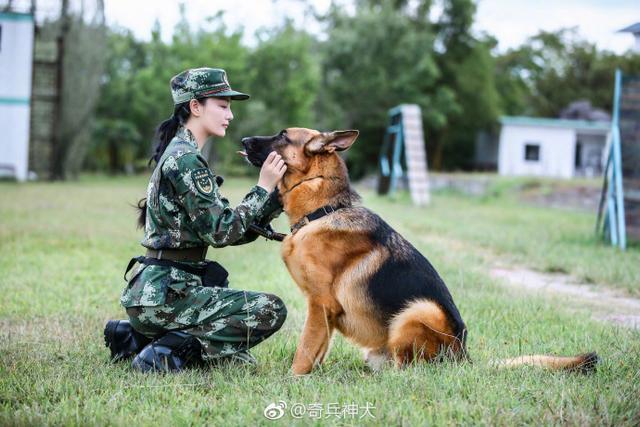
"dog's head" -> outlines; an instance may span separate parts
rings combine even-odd
[[[325,132],[303,128],[287,128],[272,136],[257,136],[242,138],[243,151],[239,152],[252,164],[257,167],[261,167],[270,152],[275,151],[280,154],[287,165],[287,174],[293,173],[306,174],[312,166],[313,158],[320,155],[333,155],[337,152],[347,150],[355,141],[359,132],[355,130],[348,130]]]

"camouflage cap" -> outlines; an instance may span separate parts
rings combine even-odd
[[[221,69],[202,67],[204,68],[188,69],[173,77],[170,82],[171,91],[174,102],[176,105],[193,99],[207,97],[227,97],[236,100],[245,100],[249,98],[249,95],[239,92],[233,90],[230,85],[225,70]]]

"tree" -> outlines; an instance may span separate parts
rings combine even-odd
[[[287,126],[305,126],[322,129],[358,128],[361,132],[360,142],[345,154],[353,177],[359,177],[376,168],[390,108],[403,103],[415,103],[421,106],[428,158],[435,169],[470,168],[477,132],[496,129],[499,114],[554,117],[571,102],[582,98],[607,111],[611,108],[614,70],[618,66],[628,73],[640,75],[640,55],[630,53],[619,55],[601,50],[579,38],[574,29],[540,33],[519,47],[502,54],[493,54],[497,42],[489,35],[474,36],[471,29],[476,9],[473,0],[441,0],[442,12],[434,18],[432,0],[353,0],[353,13],[335,4],[319,19],[326,29],[324,36],[316,38],[287,20],[278,27],[258,32],[256,46],[250,47],[242,43],[243,32],[226,29],[221,14],[209,18],[206,28],[190,29],[183,12],[169,44],[160,39],[160,28],[157,24],[149,42],[136,41],[130,32],[111,28],[106,51],[107,70],[103,74],[92,148],[93,159],[86,164],[96,168],[107,167],[113,172],[131,169],[131,151],[137,165],[149,157],[154,128],[172,113],[173,106],[168,86],[170,78],[184,69],[205,66],[226,68],[233,87],[252,95],[251,101],[231,104],[236,119],[225,138],[208,145],[204,152],[217,172],[253,173],[236,154],[242,136],[273,133]]]
[[[254,102],[260,102],[267,106],[269,111],[266,123],[276,132],[285,127],[290,126],[313,127],[315,120],[313,109],[320,86],[320,64],[318,58],[312,54],[317,43],[308,33],[294,29],[291,21],[287,21],[282,27],[271,30],[266,30],[259,33],[259,43],[249,57],[248,68],[253,73],[252,77],[251,92]]]
[[[424,126],[438,128],[445,124],[447,115],[452,109],[452,94],[449,89],[436,85],[440,75],[433,48],[435,36],[429,25],[415,26],[415,16],[397,11],[398,5],[391,1],[357,2],[355,15],[350,16],[341,8],[334,5],[323,19],[328,27],[328,38],[323,47],[323,79],[320,112],[323,125],[336,128],[357,128],[361,131],[360,142],[350,150],[348,160],[350,171],[354,176],[360,176],[377,164],[377,159],[388,119],[387,112],[390,108],[401,103],[416,103],[422,107]]]
[[[107,32],[105,71],[102,80],[101,92],[96,109],[97,118],[88,155],[85,161],[85,166],[94,169],[106,169],[111,173],[118,173],[127,170],[133,170],[134,160],[146,154],[146,148],[138,125],[132,115],[136,101],[134,96],[135,90],[135,80],[138,72],[144,68],[147,62],[145,44],[141,42],[136,41],[131,31],[115,28],[111,28]]]
[[[241,42],[242,32],[238,31],[229,33],[218,14],[208,19],[210,30],[190,30],[182,7],[182,20],[177,24],[171,44],[162,42],[160,25],[156,22],[150,42],[137,42],[129,32],[115,31],[110,32],[108,70],[104,76],[98,116],[102,121],[94,135],[98,142],[94,155],[108,152],[97,148],[104,146],[114,147],[112,138],[126,135],[134,141],[124,141],[114,146],[121,146],[126,152],[133,143],[136,159],[148,159],[151,153],[153,136],[157,125],[173,113],[173,103],[168,84],[172,77],[185,69],[205,66],[226,68],[234,88],[249,87],[251,80],[244,72],[249,51]],[[208,150],[209,159],[222,168],[233,162],[233,154],[239,135],[232,130],[227,138],[216,142],[217,150]],[[233,104],[234,111],[241,114],[246,107],[241,102]],[[128,155],[112,154],[111,159],[125,159]],[[115,169],[121,170],[126,166],[120,163]]]
[[[487,130],[496,122],[498,115],[499,98],[494,79],[495,64],[490,50],[495,46],[495,40],[488,37],[479,40],[471,34],[471,27],[475,13],[475,3],[470,0],[445,0],[443,13],[435,25],[438,37],[436,42],[441,48],[436,58],[440,71],[439,85],[448,89],[453,95],[453,107],[448,115],[446,126],[432,130],[427,145],[434,169],[470,168],[471,164],[476,136],[479,131]]]
[[[545,117],[557,117],[562,109],[572,102],[581,99],[588,100],[596,107],[609,111],[612,107],[615,68],[620,68],[625,72],[631,74],[640,74],[640,55],[629,52],[620,56],[608,51],[599,51],[595,45],[581,38],[574,27],[551,32],[542,31],[529,39],[522,46],[508,51],[497,58],[496,79],[501,83],[500,88],[503,112],[509,114],[524,114]]]

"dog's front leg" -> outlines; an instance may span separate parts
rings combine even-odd
[[[292,370],[295,375],[304,375],[310,373],[315,364],[321,363],[328,349],[330,341],[335,325],[335,317],[331,312],[327,306],[321,304],[309,302],[306,321],[293,362]]]

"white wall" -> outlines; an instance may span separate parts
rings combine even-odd
[[[28,153],[31,91],[33,39],[33,21],[30,16],[14,14],[0,13],[1,36],[0,41],[0,131],[0,168],[4,171],[12,167],[18,180],[28,179]]]
[[[28,148],[29,136],[30,110],[28,105],[4,105],[0,103],[0,128],[2,131],[0,134],[0,175],[4,176],[11,175],[22,181],[26,180],[28,175]]]
[[[531,176],[543,176],[569,178],[574,175],[575,137],[575,130],[567,128],[559,128],[503,124],[500,137],[498,168],[500,175]],[[525,161],[525,144],[540,144],[540,153],[538,161]]]

